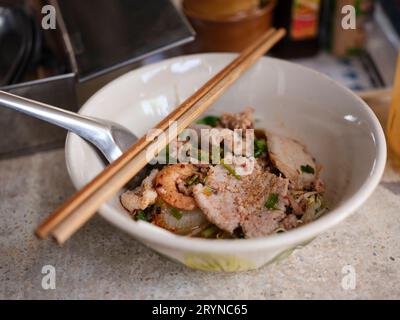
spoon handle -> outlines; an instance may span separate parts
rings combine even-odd
[[[107,125],[98,120],[46,104],[14,95],[0,90],[0,106],[12,109],[51,123],[75,133],[85,139],[93,143],[99,140],[101,134],[105,134],[107,131]]]

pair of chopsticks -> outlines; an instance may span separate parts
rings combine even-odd
[[[153,130],[154,134],[140,139],[126,151],[123,155],[108,166],[95,178],[63,204],[60,208],[50,215],[44,223],[37,228],[36,235],[43,239],[53,236],[59,244],[62,244],[96,213],[100,206],[134,177],[148,163],[146,153],[150,150],[155,155],[163,149],[176,137],[168,134],[166,139],[157,139],[160,135],[160,130]],[[240,55],[205,84],[157,125],[154,129],[161,129],[164,133],[168,130],[170,123],[176,121],[178,134],[181,132],[195,120],[214,102],[247,70],[262,56],[287,34],[284,29],[277,30],[273,28],[243,51]]]

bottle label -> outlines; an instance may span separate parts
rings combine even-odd
[[[293,40],[302,40],[309,39],[317,37],[318,33],[319,22],[320,0],[293,0],[292,15],[291,30],[290,35]]]

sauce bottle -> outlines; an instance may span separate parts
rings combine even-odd
[[[319,50],[319,35],[322,0],[279,0],[274,15],[274,25],[277,27],[284,27],[287,31],[287,36],[276,47],[273,53],[282,58],[294,58],[310,56],[317,54]]]

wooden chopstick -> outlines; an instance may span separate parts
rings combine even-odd
[[[58,210],[37,230],[37,234],[42,237],[46,237],[51,233],[59,243],[63,243],[82,225],[93,216],[98,208],[111,196],[120,189],[147,164],[146,153],[146,148],[153,148],[157,153],[176,137],[168,137],[167,141],[158,139],[153,142],[147,141],[145,137],[140,140],[117,160],[109,166],[96,178]],[[177,121],[179,133],[200,115],[236,80],[267,51],[285,35],[285,31],[282,29],[278,31],[272,30],[251,46],[242,52],[242,54],[226,67],[178,108],[179,112],[173,112],[156,127],[166,130],[170,121]]]

